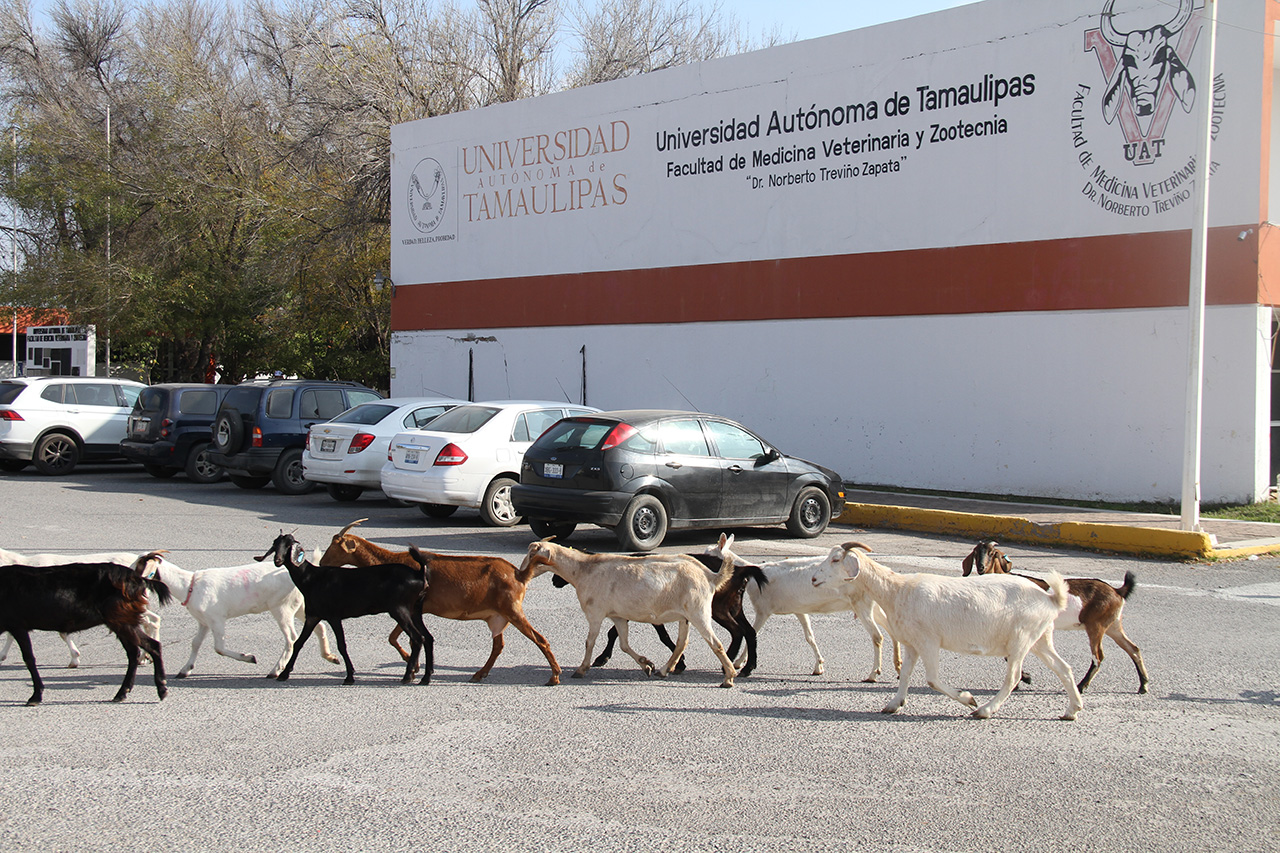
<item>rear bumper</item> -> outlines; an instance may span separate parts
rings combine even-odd
[[[272,474],[283,450],[279,448],[254,448],[235,454],[227,455],[211,451],[208,456],[211,462],[222,467],[232,474],[240,475],[263,476]]]
[[[358,454],[339,460],[327,460],[314,458],[309,452],[304,452],[303,463],[306,479],[316,482],[358,486],[362,488],[376,490],[381,489],[381,463],[372,468],[364,467],[355,464],[353,457]]]
[[[527,517],[556,521],[570,521],[612,527],[620,522],[626,507],[635,496],[630,493],[603,491],[589,491],[530,485],[517,485],[512,487],[511,497],[514,508],[518,513]]]
[[[33,448],[33,444],[25,442],[0,442],[0,459],[27,461],[31,461]]]
[[[179,460],[176,456],[177,445],[169,441],[145,442],[126,439],[120,443],[121,454],[129,461],[148,464],[181,466],[184,460]]]

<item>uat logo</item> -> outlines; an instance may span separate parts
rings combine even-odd
[[[416,165],[410,176],[407,196],[410,218],[417,230],[423,233],[429,233],[435,230],[443,218],[449,203],[449,194],[447,178],[444,170],[440,163],[433,158],[425,158]]]
[[[1196,48],[1203,21],[1198,15],[1193,22],[1194,0],[1181,0],[1170,18],[1152,24],[1149,18],[1152,11],[1167,12],[1168,6],[1161,4],[1119,12],[1115,11],[1116,0],[1108,0],[1101,12],[1099,26],[1085,32],[1085,51],[1095,53],[1104,79],[1100,108],[1106,124],[1118,124],[1124,140],[1124,157],[1135,165],[1150,165],[1162,156],[1167,128],[1176,104],[1189,114],[1196,103],[1197,85],[1187,66]]]

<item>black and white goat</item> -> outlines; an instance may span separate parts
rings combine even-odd
[[[142,629],[149,598],[162,605],[170,600],[169,590],[161,581],[142,577],[152,562],[159,559],[158,552],[141,556],[132,567],[109,562],[76,563],[48,566],[0,565],[0,631],[10,632],[18,644],[32,679],[34,691],[26,704],[35,706],[43,700],[43,684],[36,665],[30,639],[30,630],[53,631],[69,634],[104,625],[116,635],[126,652],[128,663],[125,679],[112,701],[121,702],[133,687],[141,648],[151,656],[157,693],[162,701],[167,694],[160,643],[145,634]]]
[[[354,684],[354,668],[348,653],[342,623],[343,619],[386,613],[410,636],[411,648],[402,682],[410,683],[417,668],[419,651],[425,648],[424,674],[420,684],[429,684],[433,666],[433,639],[422,619],[423,603],[429,579],[428,563],[412,545],[409,550],[411,556],[419,562],[420,568],[394,563],[370,566],[359,569],[318,565],[307,560],[303,549],[292,535],[282,533],[264,555],[255,559],[262,561],[272,557],[276,566],[285,566],[304,599],[306,616],[303,628],[294,645],[291,657],[277,677],[281,681],[287,680],[306,641],[322,619],[329,624],[346,667],[345,685]]]

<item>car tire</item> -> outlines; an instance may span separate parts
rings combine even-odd
[[[511,500],[511,487],[517,484],[515,480],[504,477],[499,477],[489,484],[485,492],[480,509],[481,518],[490,526],[510,527],[519,523],[522,518],[515,510]]]
[[[38,471],[43,474],[53,476],[70,474],[80,460],[80,448],[75,439],[69,435],[55,432],[43,436],[37,443],[33,452],[32,462]]]
[[[208,442],[203,442],[193,446],[188,455],[184,466],[186,475],[189,481],[204,484],[210,484],[218,481],[225,475],[225,470],[211,461],[209,455],[212,451],[212,445]]]
[[[787,529],[796,538],[814,538],[821,534],[828,526],[831,516],[831,509],[829,499],[823,490],[814,486],[802,488],[797,497],[787,523]]]
[[[272,479],[268,476],[261,476],[239,475],[233,474],[228,476],[232,483],[240,488],[249,490],[260,489],[266,486]]]
[[[455,514],[458,508],[456,505],[425,503],[417,505],[421,512],[428,517],[438,519],[445,519],[450,517]]]
[[[11,473],[19,472],[29,466],[30,462],[26,460],[5,459],[0,461],[0,471]]]
[[[303,451],[299,448],[292,448],[283,452],[279,458],[272,474],[271,479],[277,491],[290,495],[299,495],[309,493],[315,489],[316,483],[305,479],[303,463]]]
[[[668,527],[668,517],[664,506],[658,498],[652,495],[639,495],[629,503],[619,524],[613,529],[623,551],[649,551],[659,546],[665,537]]]
[[[533,533],[540,539],[553,538],[560,542],[567,541],[576,530],[577,524],[573,522],[557,521],[541,519],[530,519],[530,526]]]
[[[177,474],[177,469],[167,466],[151,464],[144,464],[144,469],[146,473],[155,478],[160,479],[167,479],[172,477]]]
[[[364,490],[362,487],[346,484],[327,484],[326,491],[333,500],[341,502],[350,502],[355,501],[360,497]]]
[[[217,452],[226,455],[231,455],[239,451],[242,447],[245,435],[244,425],[239,412],[233,408],[224,408],[215,419],[212,430],[212,445]]]

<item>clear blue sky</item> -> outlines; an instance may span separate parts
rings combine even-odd
[[[784,38],[793,34],[799,39],[813,38],[958,6],[974,0],[791,0],[787,3],[776,0],[724,0],[723,8],[747,27],[751,36],[759,37],[762,32],[778,25]]]

